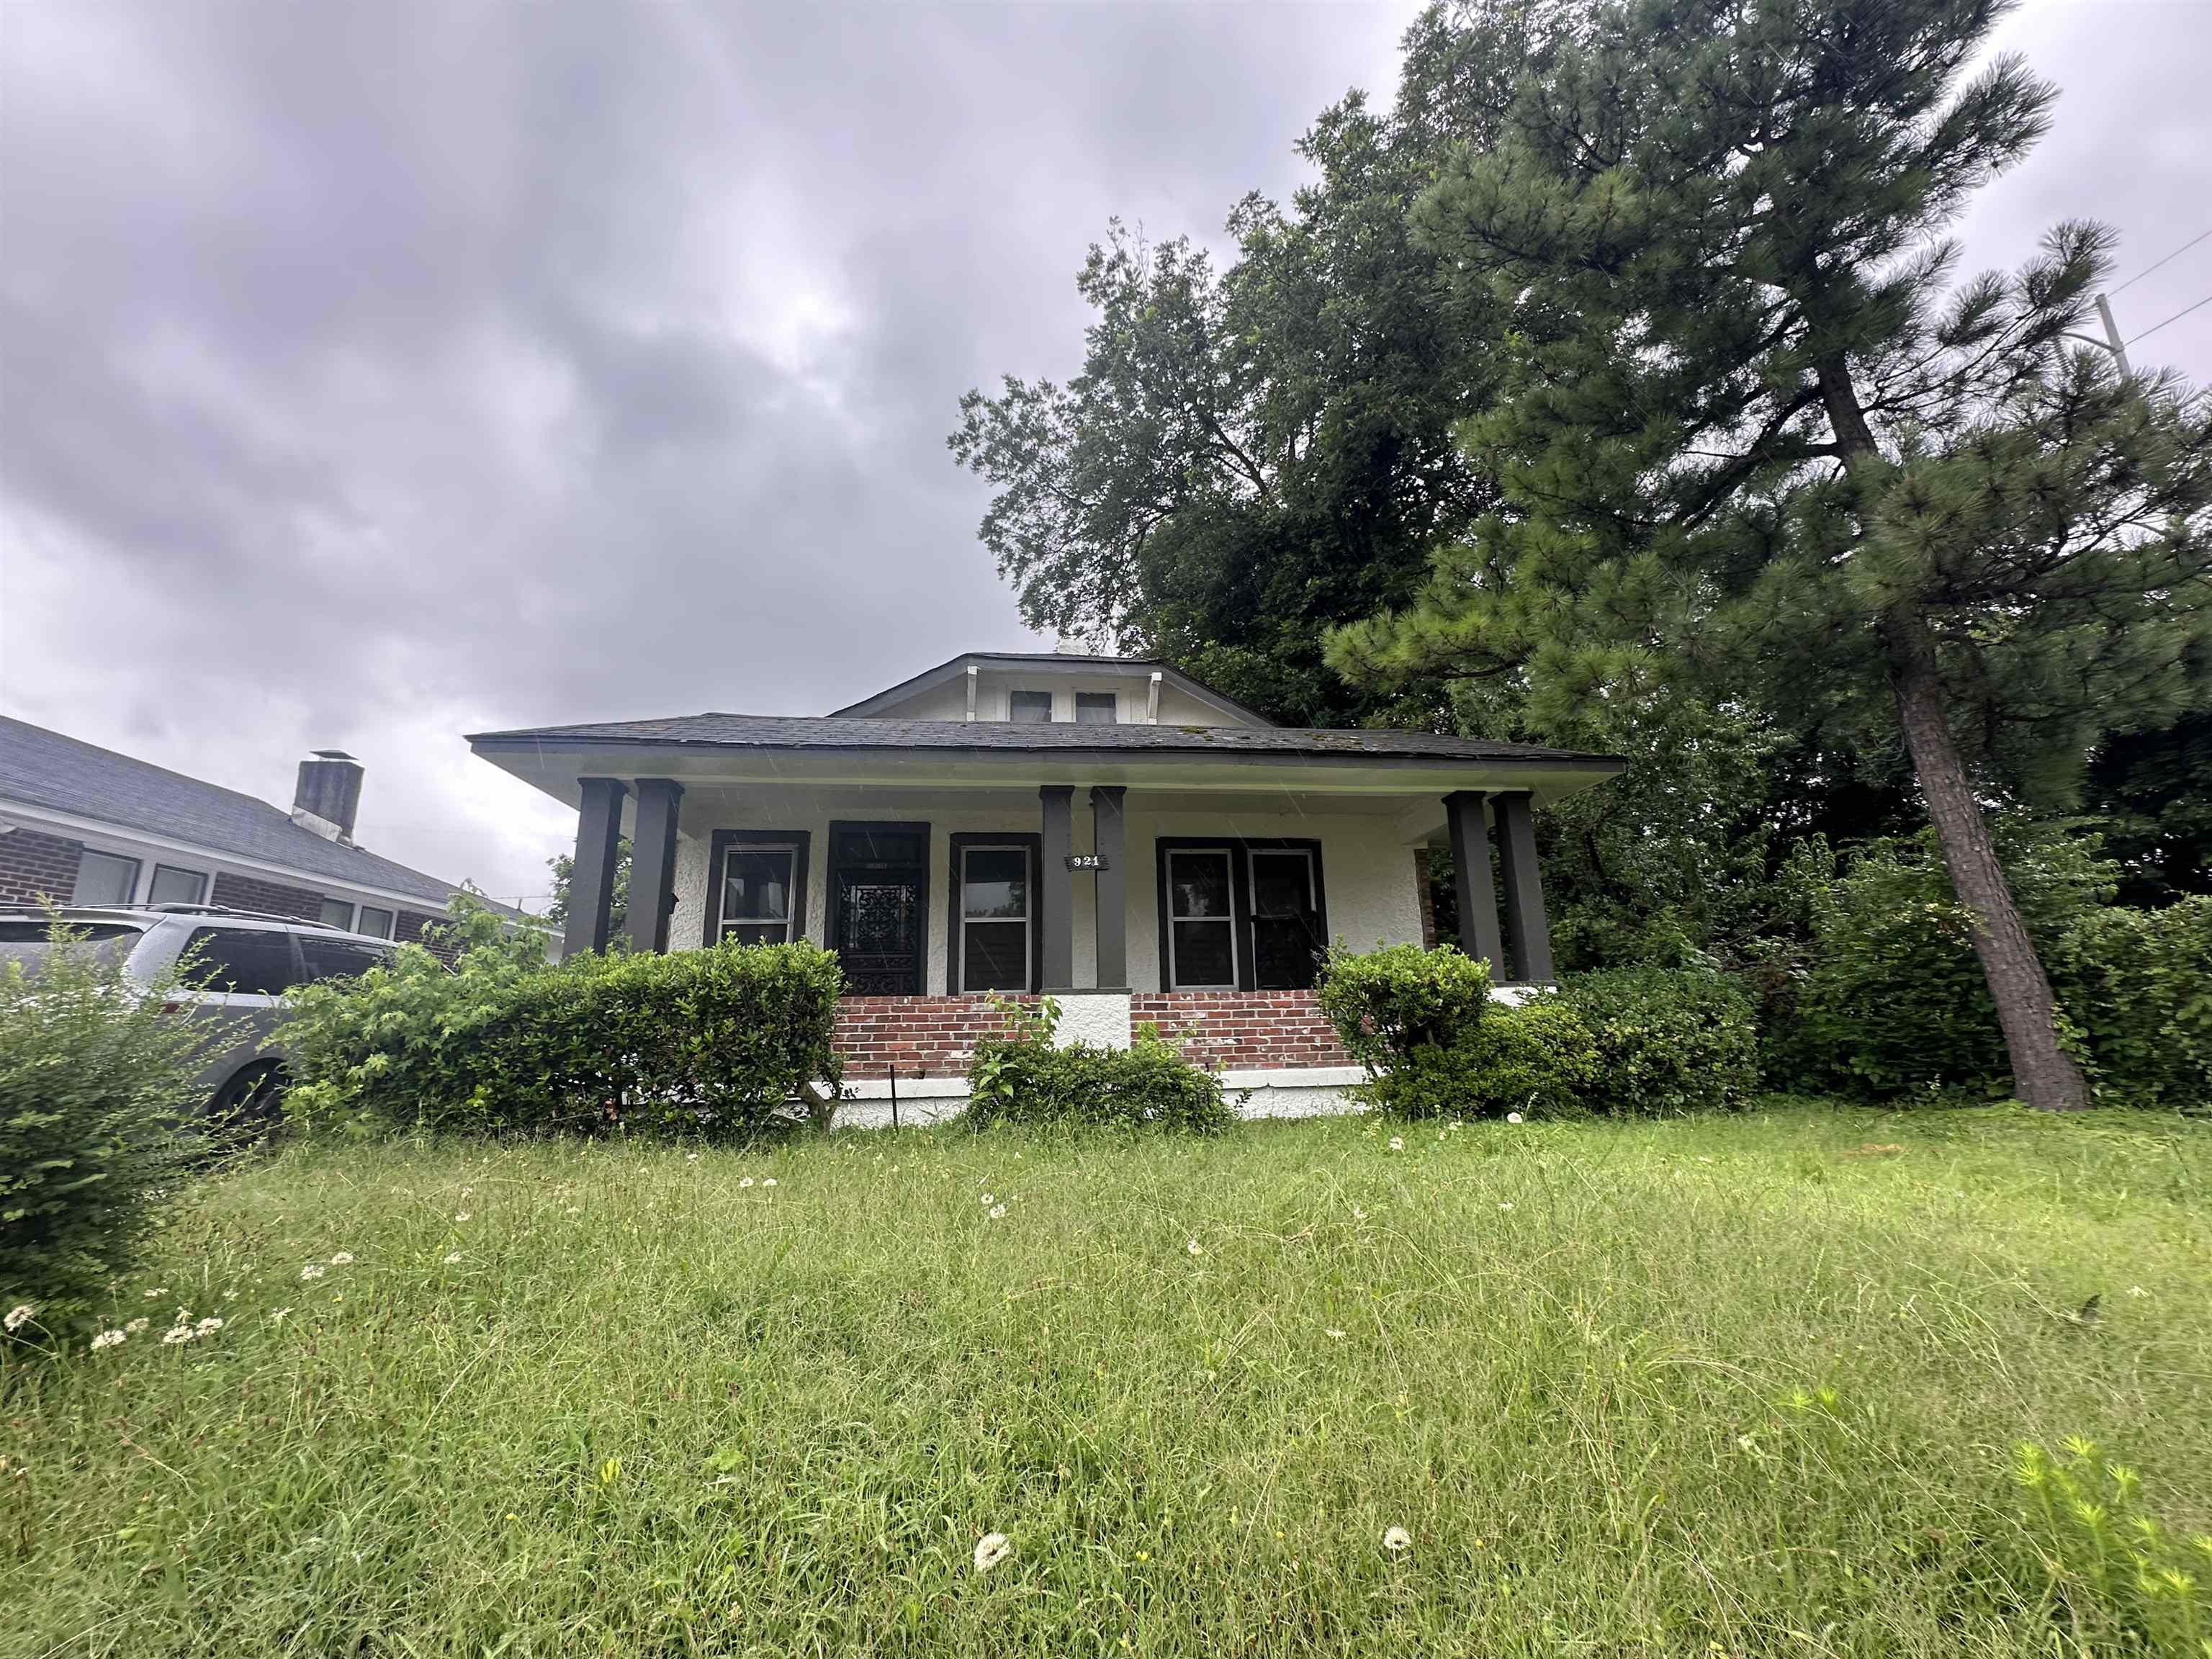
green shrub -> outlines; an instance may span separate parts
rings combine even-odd
[[[1488,964],[1448,946],[1431,951],[1402,944],[1365,954],[1333,951],[1324,968],[1317,1000],[1346,1049],[1369,1073],[1358,1095],[1384,1110],[1405,1116],[1477,1116],[1560,1109],[1571,1104],[1589,1081],[1596,1060],[1589,1034],[1573,1012],[1549,997],[1535,996],[1516,1006],[1492,1000]]]
[[[1997,1092],[2009,1088],[2009,1065],[1991,998],[1972,943],[1968,912],[1958,901],[1929,831],[1905,841],[1870,843],[1852,857],[1844,873],[1812,898],[1812,963],[1794,1001],[1771,1028],[1779,1080],[1815,1090],[1845,1089],[1879,1096],[1941,1088]],[[2032,935],[2046,952],[2111,891],[2112,868],[2087,842],[2000,824],[1999,848],[2014,897]]]
[[[1038,1127],[1081,1124],[1217,1133],[1236,1121],[1218,1077],[1183,1058],[1148,1024],[1139,1026],[1130,1049],[1121,1050],[1079,1042],[1060,1048],[1053,1041],[1060,1006],[1048,997],[1028,1006],[1008,1005],[1015,1017],[1010,1033],[979,1042],[970,1063],[969,1125],[980,1130],[1001,1123]]]
[[[1571,976],[1562,987],[1562,1003],[1578,1015],[1595,1044],[1590,1104],[1597,1110],[1654,1115],[1741,1106],[1759,1085],[1758,1032],[1752,999],[1734,980],[1716,971],[1642,967]]]
[[[2154,912],[2114,908],[2093,910],[2079,918],[2050,953],[2050,968],[2061,1003],[2086,1042],[2099,1092],[2132,1105],[2212,1113],[2212,898],[2200,896]]]
[[[1498,1004],[1462,1030],[1451,1043],[1417,1043],[1359,1086],[1359,1095],[1382,1109],[1404,1117],[1497,1117],[1515,1110],[1533,1115],[1574,1109],[1596,1074],[1598,1055],[1590,1033],[1576,1012],[1552,996],[1534,996],[1519,1005]]]
[[[550,968],[530,960],[532,944],[487,940],[464,952],[453,972],[419,949],[402,949],[392,964],[354,980],[304,988],[288,1036],[297,1083],[287,1102],[295,1117],[366,1126],[416,1125],[483,1132],[623,1127],[662,1133],[732,1133],[759,1126],[804,1094],[824,1123],[839,1074],[831,1036],[842,978],[834,956],[809,944],[748,946],[729,944],[693,951],[582,955]]]
[[[163,1012],[164,985],[135,986],[124,977],[121,955],[58,928],[34,975],[19,960],[0,964],[0,1310],[15,1319],[0,1345],[65,1339],[84,1325],[106,1279],[127,1269],[150,1223],[151,1203],[200,1148],[178,1133],[179,1124],[203,1104],[197,1075],[220,1030]]]
[[[1362,954],[1334,949],[1324,963],[1316,1000],[1348,1053],[1374,1074],[1421,1047],[1449,1047],[1480,1022],[1491,1008],[1489,964],[1447,945],[1431,951],[1408,943]]]

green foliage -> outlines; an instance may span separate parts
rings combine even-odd
[[[531,961],[535,941],[489,938],[465,953],[452,973],[422,950],[402,949],[389,969],[302,988],[288,1035],[297,1082],[287,1109],[305,1122],[330,1119],[360,1127],[413,1125],[474,1131],[628,1128],[665,1133],[741,1132],[763,1125],[794,1097],[839,1078],[831,1032],[842,980],[834,955],[805,943],[655,953],[586,954],[550,967]]]
[[[1492,1002],[1488,964],[1447,945],[1431,951],[1404,944],[1362,955],[1334,949],[1325,963],[1316,997],[1346,1048],[1369,1073],[1359,1091],[1372,1104],[1399,1115],[1475,1117],[1565,1109],[1590,1083],[1598,1058],[1589,1032],[1571,1011],[1548,997],[1534,997],[1516,1006]]]
[[[2212,897],[2200,896],[2154,912],[2103,907],[2080,915],[2052,948],[2052,969],[2062,1005],[2086,1038],[2100,1092],[2129,1104],[2191,1112],[2212,1110],[2206,1080],[2212,1078]]]
[[[1345,1049],[1373,1074],[1421,1047],[1449,1047],[1476,1025],[1489,1008],[1490,973],[1487,963],[1447,946],[1427,951],[1417,945],[1404,944],[1364,954],[1334,948],[1323,965],[1316,992],[1318,1006],[1334,1026]]]
[[[552,887],[552,895],[546,911],[546,920],[557,929],[566,926],[574,879],[574,854],[560,854],[546,860]],[[631,844],[629,837],[619,838],[610,902],[610,938],[619,936],[626,923],[629,882],[633,862]]]
[[[1572,975],[1563,983],[1560,1003],[1580,1018],[1594,1042],[1595,1060],[1590,1082],[1591,1105],[1597,1110],[1656,1115],[1744,1107],[1758,1088],[1759,1079],[1758,1031],[1752,998],[1734,979],[1710,969],[1644,967]]]
[[[1003,1124],[1037,1127],[1087,1126],[1155,1128],[1201,1133],[1218,1133],[1237,1121],[1218,1077],[1184,1059],[1151,1024],[1140,1025],[1127,1051],[1079,1042],[1058,1047],[1053,1039],[1060,1008],[1048,997],[1031,1005],[1003,1004],[1012,1018],[1007,1034],[980,1042],[970,1061],[968,1125],[979,1130]]]
[[[52,945],[32,975],[21,960],[0,963],[0,1310],[31,1309],[0,1343],[65,1340],[81,1328],[104,1284],[131,1267],[150,1224],[152,1201],[183,1172],[192,1149],[179,1126],[199,1106],[197,1072],[220,1035],[215,1026],[163,1012],[164,984],[137,986],[125,977],[121,956],[56,925]]]
[[[2110,1650],[2181,1656],[2212,1652],[2212,1535],[2178,1536],[2158,1519],[2145,1502],[2141,1474],[2085,1438],[2069,1437],[2055,1455],[2034,1441],[2017,1445],[2012,1473],[2023,1559],[2012,1569],[2022,1580],[2041,1583],[2077,1631],[2091,1622],[2111,1628],[2122,1643]]]
[[[1993,1000],[1972,949],[1970,915],[1954,896],[1930,831],[1906,840],[1871,842],[1847,857],[1841,874],[1812,895],[1813,963],[1793,998],[1779,999],[1769,1012],[1778,1073],[1802,1086],[1887,1095],[1929,1089],[2006,1090],[2010,1074]],[[2111,866],[2084,841],[2024,826],[2011,826],[2002,843],[2008,879],[2030,932],[2048,949],[2110,893]]]

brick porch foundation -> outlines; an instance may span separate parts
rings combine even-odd
[[[1139,993],[1131,996],[1132,1024],[1152,1024],[1191,1060],[1216,1071],[1348,1066],[1352,1063],[1310,990]]]

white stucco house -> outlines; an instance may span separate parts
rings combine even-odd
[[[618,836],[634,842],[627,928],[636,949],[808,939],[839,952],[849,989],[838,1030],[848,1085],[863,1102],[897,1096],[921,1115],[963,1100],[968,1053],[1001,1018],[992,998],[1046,992],[1063,1004],[1063,1034],[1122,1044],[1146,1021],[1253,1094],[1255,1109],[1295,1110],[1327,1103],[1356,1076],[1313,1001],[1316,963],[1331,939],[1360,950],[1425,938],[1427,848],[1452,846],[1463,939],[1508,987],[1549,980],[1551,957],[1530,809],[1597,785],[1624,769],[1619,758],[1417,732],[1281,727],[1162,661],[1065,654],[967,653],[818,718],[716,714],[476,733],[476,753],[574,808],[580,814],[567,948],[605,948]]]

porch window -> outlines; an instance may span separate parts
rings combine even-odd
[[[721,889],[721,908],[718,938],[750,944],[787,944],[793,939],[796,846],[754,844],[732,847],[726,852]]]
[[[1228,848],[1170,850],[1166,856],[1169,987],[1173,989],[1236,988],[1237,979],[1231,854]]]
[[[1027,990],[1032,982],[1031,928],[1033,902],[1030,849],[1019,845],[963,845],[959,861],[959,921],[956,969],[957,988],[963,991]]]
[[[1312,840],[1163,839],[1158,842],[1163,982],[1166,989],[1301,989],[1312,988],[1328,937],[1320,843]]]
[[[1250,872],[1252,956],[1255,988],[1262,989],[1310,988],[1315,981],[1317,962],[1327,944],[1320,930],[1316,852],[1308,848],[1254,848],[1248,849]]]

